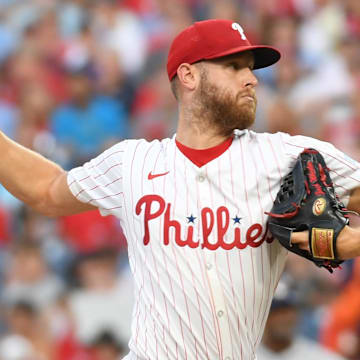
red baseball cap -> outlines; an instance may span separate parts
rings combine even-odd
[[[179,66],[183,63],[187,63],[192,64],[202,60],[213,59],[249,50],[253,50],[255,63],[254,69],[264,68],[275,63],[280,59],[281,55],[279,51],[273,47],[261,45],[251,45],[246,36],[243,29],[238,23],[228,20],[219,20],[214,19],[196,22],[176,36],[171,45],[168,57],[167,69],[170,82],[176,74]]]

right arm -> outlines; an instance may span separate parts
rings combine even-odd
[[[94,206],[80,202],[71,192],[67,183],[67,172],[53,162],[45,158],[39,154],[18,144],[0,132],[0,182],[9,192],[35,210],[44,215],[53,217],[73,214],[95,209]]]

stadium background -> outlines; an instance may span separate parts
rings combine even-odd
[[[257,89],[259,104],[255,130],[307,135],[331,142],[355,159],[360,159],[360,0],[70,0],[0,0],[0,129],[12,138],[61,164],[66,170],[79,165],[115,142],[128,137],[152,139],[166,137],[174,132],[177,114],[175,101],[171,94],[165,68],[169,43],[176,33],[194,21],[215,18],[233,19],[242,25],[253,43],[265,42],[280,49],[284,57],[276,66],[255,72],[261,82]],[[109,360],[119,358],[126,352],[132,301],[132,285],[126,257],[126,242],[116,220],[110,217],[103,218],[96,212],[57,219],[44,218],[25,207],[5,191],[0,189],[0,360],[46,359],[67,360]],[[294,336],[305,336],[341,354],[347,359],[360,359],[360,266],[358,260],[346,262],[342,270],[330,275],[295,257],[290,257],[285,274],[288,289],[295,298],[300,315]]]

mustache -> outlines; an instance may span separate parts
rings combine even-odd
[[[248,96],[254,99],[255,103],[257,100],[256,93],[254,89],[247,89],[246,91],[242,91],[237,94],[236,99],[237,100],[238,100],[242,97],[244,97]]]

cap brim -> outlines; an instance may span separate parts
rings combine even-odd
[[[253,45],[251,46],[243,46],[236,48],[231,49],[221,53],[217,53],[216,55],[206,57],[207,60],[218,58],[239,53],[250,50],[254,53],[254,70],[270,66],[278,62],[281,57],[280,52],[276,49],[272,47],[268,46],[260,46]]]

